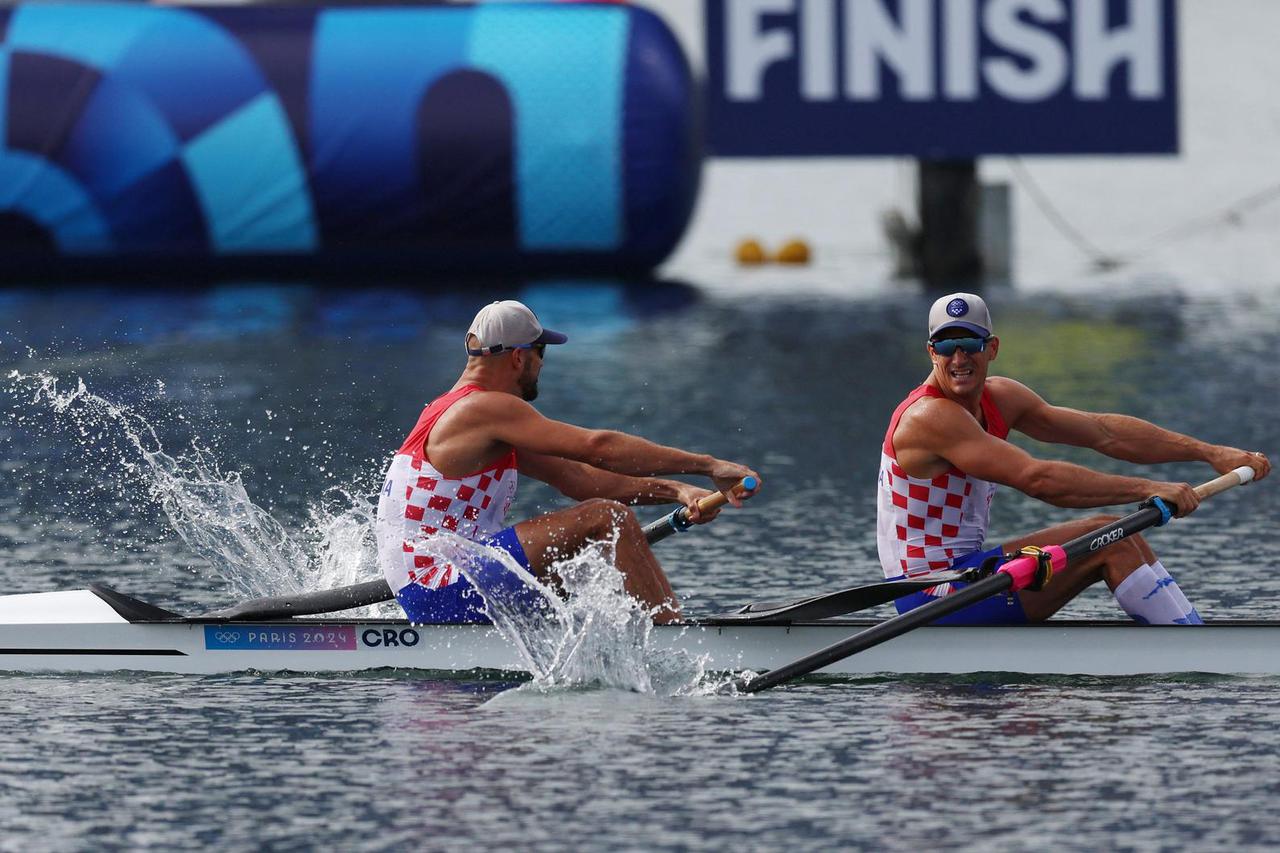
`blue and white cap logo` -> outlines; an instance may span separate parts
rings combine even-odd
[[[950,301],[947,306],[946,311],[950,316],[958,318],[963,316],[968,313],[969,309],[968,303],[963,299],[957,298]]]

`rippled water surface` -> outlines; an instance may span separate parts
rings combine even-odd
[[[384,674],[353,677],[63,677],[0,675],[0,849],[214,846],[229,849],[331,846],[400,849],[509,845],[549,848],[781,848],[985,846],[995,849],[1270,845],[1280,841],[1280,682],[1274,679],[894,678],[807,682],[754,697],[670,697],[588,687],[542,693],[503,680]],[[462,366],[461,333],[480,302],[517,295],[573,340],[548,354],[538,406],[548,415],[743,460],[762,471],[767,489],[744,510],[658,548],[687,613],[699,614],[876,579],[873,485],[887,415],[926,371],[922,323],[930,298],[916,293],[789,293],[783,286],[738,299],[714,288],[566,283],[440,294],[386,288],[358,292],[267,286],[172,292],[0,293],[0,369],[49,378],[129,409],[173,459],[224,484],[235,473],[245,495],[280,524],[297,564],[216,565],[171,527],[148,470],[117,419],[70,419],[12,378],[0,394],[0,586],[16,594],[105,582],[169,608],[194,612],[231,603],[249,583],[323,585],[360,570],[357,543],[343,539],[422,404],[451,383]],[[1136,414],[1213,441],[1276,452],[1280,292],[1198,294],[1137,287],[1081,296],[990,294],[1002,343],[996,371],[1024,380],[1055,403]],[[1206,618],[1280,617],[1280,583],[1269,562],[1280,541],[1272,482],[1221,496],[1150,538]],[[1074,516],[1004,493],[992,514],[996,539]],[[554,493],[524,481],[514,512],[518,518],[562,504]],[[1063,615],[1109,618],[1119,614],[1107,594],[1091,590]],[[1166,475],[1199,482],[1213,475],[1205,466],[1171,465]],[[1075,450],[1053,454],[1115,471],[1125,467]]]

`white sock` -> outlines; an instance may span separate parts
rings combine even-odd
[[[1176,582],[1158,559],[1150,565],[1159,580],[1169,579],[1164,588],[1176,597],[1188,621],[1184,624],[1203,624],[1203,621],[1193,605],[1189,601]]]
[[[1158,561],[1153,565],[1144,564],[1127,577],[1114,591],[1114,597],[1123,610],[1136,621],[1143,624],[1162,625],[1178,624],[1189,625],[1204,624],[1198,614],[1164,567]]]

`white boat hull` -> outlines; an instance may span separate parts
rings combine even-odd
[[[387,668],[455,672],[478,670],[524,671],[525,667],[514,649],[492,628],[485,626],[415,626],[391,620],[354,621],[298,619],[263,623],[161,623],[97,622],[0,624],[0,670],[15,672],[141,672],[207,674],[240,672],[347,672]],[[1201,627],[1142,627],[1126,622],[1061,622],[1015,627],[926,627],[822,669],[833,674],[1006,672],[1032,674],[1132,675],[1178,673],[1280,675],[1280,622],[1220,622]],[[765,670],[785,664],[876,623],[870,621],[834,620],[817,625],[662,626],[653,630],[653,645],[706,655],[711,670]]]

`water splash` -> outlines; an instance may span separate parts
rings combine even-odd
[[[442,531],[415,541],[415,550],[457,567],[483,596],[487,615],[510,644],[517,649],[533,680],[519,689],[542,692],[592,688],[608,688],[671,696],[710,694],[722,689],[724,680],[707,672],[708,657],[662,646],[654,638],[653,612],[627,593],[614,561],[616,538],[589,544],[575,555],[554,563],[551,570],[559,579],[564,598],[534,577],[506,552]],[[516,575],[522,587],[496,582],[504,572]]]
[[[344,488],[335,487],[327,490],[321,502],[313,503],[308,510],[308,520],[303,529],[303,541],[309,556],[310,569],[307,576],[308,589],[322,589],[353,584],[381,575],[375,539],[376,502],[371,496],[357,495]]]
[[[71,438],[87,458],[101,458],[111,439],[122,438],[128,454],[119,460],[115,474],[136,485],[161,508],[176,533],[238,597],[248,598],[309,591],[353,582],[362,577],[376,576],[376,554],[372,534],[373,503],[336,489],[310,508],[309,518],[297,537],[249,497],[239,472],[223,472],[212,451],[194,439],[186,451],[173,456],[165,452],[152,422],[133,408],[92,393],[81,376],[68,388],[58,377],[43,371],[28,373],[12,370],[7,375],[10,392],[34,406],[45,407],[70,427]]]

